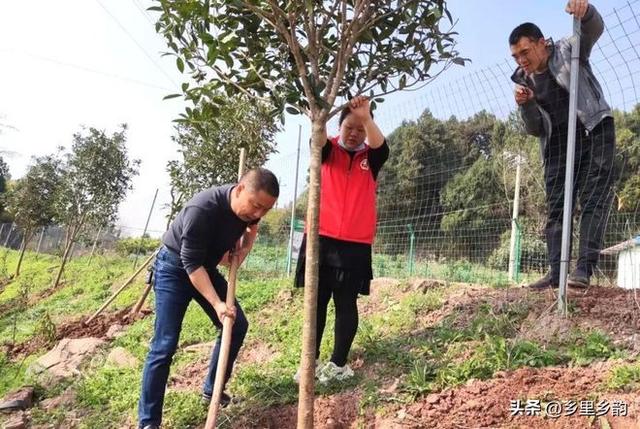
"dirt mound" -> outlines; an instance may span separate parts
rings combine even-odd
[[[129,317],[130,308],[126,308],[113,313],[102,314],[86,326],[84,323],[87,317],[61,325],[57,331],[57,335],[63,338],[81,338],[89,336],[98,337],[104,337],[111,326],[115,324],[128,325],[147,316],[153,312],[149,309],[143,309],[136,317]]]
[[[469,285],[464,287],[456,287],[456,291],[447,297],[441,308],[420,317],[422,327],[434,325],[448,316],[454,316],[453,327],[466,328],[478,314],[482,306],[488,306],[493,313],[497,314],[509,309],[519,309],[528,313],[520,328],[518,337],[547,344],[551,342],[566,340],[569,334],[576,329],[590,330],[598,329],[608,334],[616,343],[636,352],[640,352],[640,300],[633,291],[613,287],[593,286],[584,291],[568,289],[569,317],[564,319],[557,316],[557,291],[551,290],[536,292],[526,288],[494,289]]]
[[[627,393],[604,392],[602,384],[614,362],[609,361],[582,368],[523,368],[509,372],[499,373],[495,378],[485,381],[472,380],[465,385],[431,394],[408,406],[393,406],[375,411],[369,408],[361,409],[362,392],[358,389],[316,399],[314,421],[317,428],[365,427],[370,428],[565,428],[569,429],[590,428],[609,428],[613,429],[640,428],[640,390]],[[453,324],[463,330],[487,305],[492,313],[517,310],[525,317],[519,329],[518,337],[543,343],[567,339],[569,334],[577,329],[600,329],[630,350],[639,350],[640,308],[633,292],[617,288],[594,286],[585,291],[569,290],[569,319],[558,318],[556,311],[557,291],[536,292],[525,288],[495,289],[471,285],[453,285],[452,290],[443,303],[442,307],[419,316],[421,327],[433,326],[451,315]],[[292,428],[296,426],[297,406],[293,404],[266,409],[260,414],[253,413],[232,423],[233,428]],[[375,296],[399,300],[407,293],[426,290],[441,285],[416,282],[405,284],[383,280],[372,289],[372,298],[365,308],[381,305]],[[510,402],[517,400],[526,405],[527,400],[540,401],[541,413],[532,416],[512,415]],[[580,415],[581,401],[593,401],[596,410],[599,401],[606,401],[610,408],[607,414],[593,417]],[[545,416],[546,403],[557,400],[564,409],[559,417]],[[614,416],[611,406],[615,401],[623,401],[627,406],[627,416]],[[566,415],[566,401],[576,401],[578,409],[573,415]],[[364,364],[362,371],[366,373],[373,369]]]
[[[116,312],[110,313],[103,313],[86,326],[84,323],[87,316],[59,325],[56,329],[56,334],[53,342],[65,339],[73,339],[89,337],[105,338],[110,327],[116,324],[124,326],[129,325],[136,321],[149,315],[153,312],[148,309],[143,309],[137,316],[133,318],[129,316],[130,308],[126,308]],[[14,358],[21,355],[29,355],[40,349],[47,347],[50,342],[42,336],[35,336],[24,342],[14,346],[6,345],[6,352],[9,357]]]
[[[191,391],[200,392],[208,371],[209,359],[211,358],[207,355],[195,362],[191,363],[176,373],[170,376],[168,383],[168,389],[176,391]]]
[[[617,394],[609,392],[594,396],[612,364],[603,363],[587,368],[548,368],[544,369],[524,368],[508,373],[501,373],[500,377],[485,381],[474,381],[463,386],[429,395],[422,400],[407,407],[396,410],[393,423],[407,427],[427,427],[450,428],[473,427],[491,428],[514,427],[541,428],[581,428],[606,427],[593,425],[591,417],[580,415],[580,401],[593,401],[597,405],[599,401],[604,400],[610,405],[616,400],[624,401],[627,406],[627,417],[612,417],[612,408],[604,417],[612,428],[640,427],[638,412],[640,404],[639,392],[628,394]],[[522,404],[526,404],[527,400],[540,401],[542,410],[546,409],[546,404],[555,401],[576,401],[579,410],[569,417],[565,409],[559,417],[543,417],[543,411],[537,416],[511,415],[511,401],[520,400]]]
[[[573,329],[577,328],[585,330],[598,329],[608,334],[616,343],[636,352],[640,352],[640,306],[633,291],[617,288],[597,286],[593,286],[584,291],[568,290],[569,314],[568,320],[557,317],[555,304],[558,297],[553,290],[538,294],[540,298],[532,308],[521,329],[523,338],[544,343],[565,339]]]
[[[418,292],[425,293],[431,290],[447,286],[449,283],[433,279],[415,278],[409,280],[403,281],[393,278],[380,277],[372,280],[370,288],[370,295],[360,300],[359,305],[359,313],[362,317],[380,312],[380,302],[396,302],[411,294]]]
[[[278,357],[279,352],[269,345],[262,342],[256,342],[243,345],[239,353],[238,360],[240,362],[251,362],[266,363],[272,361]]]
[[[355,427],[355,423],[358,417],[361,395],[360,391],[349,391],[326,397],[320,397],[315,400],[314,407],[314,428],[336,429]],[[268,408],[260,415],[245,415],[233,422],[231,427],[239,429],[272,428],[276,429],[295,428],[297,419],[297,404]]]
[[[170,377],[168,385],[170,389],[181,391],[200,391],[203,381],[207,374],[211,351],[214,343],[205,343],[201,345],[193,345],[188,347],[193,351],[201,354],[201,357]],[[278,357],[278,352],[266,343],[260,342],[253,342],[242,346],[235,365],[241,366],[245,363],[263,363],[271,361]]]

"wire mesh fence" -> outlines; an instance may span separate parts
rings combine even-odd
[[[122,239],[143,236],[142,228],[121,226],[115,227],[98,227],[88,226],[78,236],[71,249],[70,257],[75,257],[120,251],[120,253],[127,252],[135,254],[135,242],[120,248],[118,244]],[[34,252],[38,254],[47,254],[61,256],[64,252],[67,229],[63,226],[53,225],[36,228],[26,245],[26,251]],[[0,246],[10,249],[21,250],[25,236],[24,230],[13,223],[0,223]],[[146,235],[151,233],[157,236],[158,231],[147,231]],[[148,253],[148,248],[140,249],[140,253]]]
[[[548,174],[550,159],[563,171],[566,154],[559,143],[542,151],[536,137],[528,135],[517,112],[512,77],[517,64],[512,60],[505,60],[491,67],[473,72],[459,79],[441,84],[437,81],[419,93],[404,96],[401,103],[379,105],[375,120],[386,134],[392,154],[379,177],[377,235],[374,250],[374,273],[379,276],[434,275],[460,279],[506,281],[511,261],[514,280],[524,281],[548,270],[548,256],[545,229],[549,230],[550,195],[561,199],[565,173]],[[638,96],[640,73],[640,37],[639,2],[635,1],[612,11],[604,11],[605,30],[591,52],[590,62],[593,75],[583,74],[588,85],[599,82],[605,99],[614,111],[616,153],[606,169],[598,165],[600,145],[592,127],[578,140],[576,180],[581,181],[574,199],[573,261],[579,260],[579,242],[595,229],[604,228],[602,248],[606,249],[636,237],[640,232],[640,100]],[[619,254],[616,250],[603,252],[593,274],[602,282],[616,283]],[[270,246],[286,246],[289,223],[283,214],[281,223],[275,222],[268,232]],[[293,153],[280,155],[269,162],[272,169],[291,173]],[[592,204],[597,206],[604,216],[588,219]],[[558,127],[558,141],[567,141],[566,128]],[[585,180],[595,171],[604,177],[599,181]],[[517,197],[519,206],[514,220],[514,201]],[[337,124],[331,124],[329,130],[337,131]],[[303,146],[303,158],[309,150]]]

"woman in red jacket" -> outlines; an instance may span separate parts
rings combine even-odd
[[[357,294],[368,295],[372,272],[372,248],[376,227],[376,191],[378,174],[389,155],[389,148],[383,135],[373,119],[368,98],[360,96],[351,100],[349,106],[342,111],[339,119],[340,135],[326,140],[322,153],[320,208],[320,251],[317,313],[316,354],[318,360],[329,302],[333,296],[335,307],[335,342],[331,359],[323,366],[317,361],[316,376],[322,384],[332,380],[342,380],[353,376],[353,372],[347,363],[348,354],[357,331],[358,323]],[[304,283],[305,248],[306,236],[301,247],[295,282],[297,287],[302,287]],[[299,371],[293,378],[298,381]]]

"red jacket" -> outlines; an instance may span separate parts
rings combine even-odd
[[[332,147],[329,157],[323,162],[321,169],[320,218],[319,231],[320,235],[346,241],[373,244],[376,226],[376,192],[377,184],[369,167],[368,159],[369,145],[354,154],[352,159],[347,151],[338,144],[338,136],[329,140]]]

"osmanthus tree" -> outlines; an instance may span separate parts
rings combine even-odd
[[[67,228],[64,251],[59,269],[54,282],[54,287],[58,286],[74,242],[86,225],[110,225],[116,220],[120,203],[125,199],[127,191],[132,188],[132,180],[138,173],[140,160],[130,160],[126,144],[126,133],[127,127],[124,123],[119,130],[110,135],[103,130],[99,130],[92,127],[74,134],[71,150],[66,156],[64,165],[61,189],[58,193],[55,210],[57,220]]]
[[[253,99],[271,103],[274,117],[284,118],[284,112],[306,115],[310,119],[312,134],[307,216],[308,234],[305,281],[303,348],[298,427],[311,427],[313,423],[314,356],[318,260],[318,210],[320,183],[321,146],[326,142],[326,123],[344,107],[338,100],[349,95],[366,95],[379,102],[381,96],[429,81],[453,63],[464,64],[455,47],[452,19],[444,0],[157,0],[157,4],[150,9],[159,12],[156,28],[165,38],[179,70],[190,74],[191,80],[182,84],[184,98],[198,105],[203,98],[210,107],[207,112],[188,108],[180,120],[197,123],[207,121],[207,115],[215,116],[227,98],[242,94]]]
[[[56,202],[63,183],[63,166],[62,159],[56,155],[50,155],[34,158],[24,177],[16,181],[15,185],[8,199],[8,209],[13,214],[15,223],[23,230],[23,238],[15,274],[16,278],[19,274],[26,248],[38,227],[43,227],[52,223],[56,216]]]
[[[246,169],[262,166],[271,154],[275,152],[275,135],[280,129],[279,124],[274,122],[270,112],[270,106],[265,103],[249,102],[244,95],[232,99],[226,104],[219,107],[215,118],[199,123],[184,121],[175,127],[175,134],[171,139],[178,145],[179,159],[169,161],[166,168],[170,178],[171,188],[171,199],[167,221],[167,228],[184,203],[196,193],[209,187],[234,182],[237,178],[238,163],[232,161],[237,158],[239,146],[245,148],[247,152]],[[197,109],[206,109],[206,105],[202,100]]]

